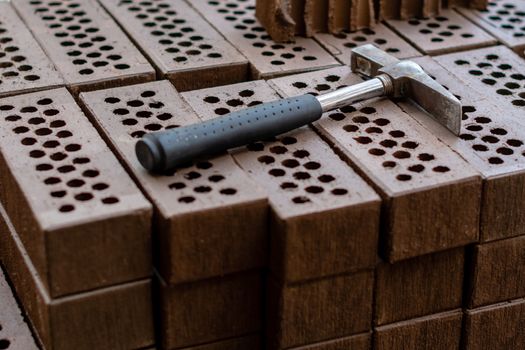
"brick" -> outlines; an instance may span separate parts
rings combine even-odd
[[[0,3],[0,43],[2,43],[2,47],[0,47],[0,97],[41,90],[56,87],[64,84],[63,80],[53,65],[44,53],[9,3]]]
[[[519,298],[525,297],[525,283],[523,277],[525,274],[525,237],[516,237],[516,238],[501,240],[489,243],[478,245],[473,248],[473,253],[468,280],[469,285],[468,306],[472,308]]]
[[[184,348],[184,350],[243,350],[247,349],[254,350],[261,350],[263,349],[260,335],[251,335],[242,337],[230,339],[217,342],[188,348]]]
[[[231,151],[238,164],[256,180],[267,192],[272,209],[271,220],[271,244],[270,263],[272,271],[287,282],[298,281],[353,271],[374,266],[377,258],[376,254],[379,207],[378,197],[355,172],[348,168],[311,129],[304,127],[267,142],[259,142]],[[264,81],[257,81],[182,93],[183,97],[202,119],[209,119],[228,112],[234,112],[246,107],[278,99],[277,93]]]
[[[305,5],[305,28],[307,36],[312,36],[319,32],[328,32],[328,10],[329,0],[306,0]]]
[[[396,20],[390,20],[387,22],[390,27],[406,40],[426,54],[433,55],[442,54],[451,52],[468,50],[496,44],[497,40],[478,27],[463,17],[452,10],[443,10],[439,16],[429,18],[413,19],[408,21]]]
[[[51,297],[55,297],[142,278],[150,276],[150,228],[151,207],[82,112],[65,88],[11,97],[0,100],[0,150],[0,197]]]
[[[514,301],[489,306],[467,311],[465,316],[466,320],[464,331],[465,347],[466,350],[490,349],[513,349],[520,346],[525,343],[525,299],[519,299]]]
[[[371,346],[371,337],[369,333],[365,333],[363,334],[355,335],[348,337],[336,339],[299,347],[297,348],[290,348],[296,350],[345,350],[349,349],[356,350],[369,350]]]
[[[38,348],[32,335],[28,325],[24,320],[23,312],[19,307],[11,289],[2,270],[0,268],[0,303],[2,306],[2,311],[0,317],[0,348],[14,350],[37,350]],[[2,230],[0,233],[2,235],[8,234]]]
[[[406,58],[419,56],[421,55],[418,51],[389,29],[383,24],[379,23],[371,29],[363,29],[357,32],[349,32],[347,31],[336,34],[329,34],[319,33],[315,35],[315,39],[342,63],[346,65],[350,65],[351,59],[351,52],[355,47],[369,43],[373,44],[388,53],[398,58]]]
[[[525,47],[525,26],[522,25],[525,18],[525,4],[519,0],[491,0],[486,8],[481,7],[477,9],[459,8],[458,11],[476,24],[481,27],[507,46],[523,55]]]
[[[266,266],[267,244],[267,199],[263,191],[236,165],[231,157],[227,155],[204,159],[159,176],[151,175],[138,163],[134,149],[136,141],[146,133],[199,122],[198,118],[169,82],[162,81],[81,94],[81,99],[89,115],[122,161],[157,208],[154,235],[158,243],[156,247],[157,267],[168,284],[181,283]]]
[[[328,26],[329,32],[333,33],[337,33],[344,30],[349,30],[350,26],[350,16],[351,2],[344,0],[329,0],[328,11]]]
[[[382,255],[392,262],[465,245],[478,240],[479,211],[481,184],[479,174],[443,143],[387,99],[377,99],[360,103],[327,113],[314,126],[327,141],[331,144],[373,184],[385,201],[383,208],[383,228],[380,240]],[[352,73],[347,66],[323,71],[276,79],[270,83],[288,97],[306,93],[318,94],[328,92],[340,86],[355,84],[363,80]]]
[[[325,340],[346,337],[356,334],[369,331],[371,327],[372,315],[373,288],[374,282],[373,271],[365,271],[354,274],[327,278],[298,284],[282,286],[270,279],[268,283],[267,317],[267,337],[269,349],[287,349],[319,342]]]
[[[353,31],[370,27],[374,26],[376,21],[375,17],[374,0],[352,0],[352,3],[350,15],[350,23],[349,30]]]
[[[103,0],[102,4],[118,22],[152,62],[161,76],[169,79],[179,91],[183,91],[228,84],[244,81],[248,79],[248,61],[193,9],[184,0],[178,0],[167,2],[147,2],[135,0],[125,2],[118,0]]]
[[[20,237],[1,205],[0,207],[0,256],[21,303],[41,344],[47,349],[94,349],[139,348],[148,347],[154,343],[153,320],[151,305],[151,285],[150,278],[59,298],[51,298],[46,290],[41,276],[37,271],[23,245]]]
[[[256,9],[256,16],[273,40],[277,42],[293,42],[295,38],[295,34],[297,26],[297,23],[292,16],[292,6],[300,1],[267,0],[267,1],[255,1]]]
[[[440,350],[459,349],[461,336],[462,324],[462,314],[461,310],[457,310],[449,312],[427,316],[421,318],[409,320],[389,325],[376,328],[374,334],[374,349],[379,350],[392,350],[401,349],[405,350],[426,348]]]
[[[163,348],[169,349],[185,347],[218,341],[222,339],[237,337],[262,330],[263,297],[263,277],[260,271],[252,271],[187,284],[168,286],[159,275],[157,279],[157,286],[160,306],[161,334]]]
[[[525,222],[522,213],[525,209],[525,204],[522,199],[525,194],[524,156],[525,152],[525,133],[516,124],[522,122],[516,107],[499,103],[494,95],[485,97],[442,67],[430,58],[424,58],[415,60],[440,83],[445,85],[452,93],[461,98],[463,105],[463,124],[459,138],[453,135],[427,115],[408,103],[401,104],[403,109],[431,131],[435,135],[470,163],[483,176],[483,187],[480,224],[480,241],[484,242],[521,235],[525,234],[524,227]]]
[[[41,0],[33,1],[17,0],[12,3],[26,24],[64,78],[65,82],[74,94],[83,91],[119,85],[131,84],[155,79],[155,71],[99,4],[94,0],[89,0],[78,2],[59,2],[51,0]]]
[[[190,0],[190,4],[196,8],[201,14],[208,21],[251,62],[251,74],[254,79],[267,79],[282,75],[305,71],[315,70],[337,65],[337,61],[312,39],[297,37],[294,44],[278,44],[274,43],[254,16],[255,0],[234,0],[228,3],[214,1]]]

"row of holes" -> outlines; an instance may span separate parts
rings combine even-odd
[[[416,20],[411,20],[407,22],[413,26],[424,26],[427,28],[420,29],[419,33],[426,35],[434,34],[438,30],[437,36],[433,36],[430,40],[435,43],[444,42],[448,38],[452,38],[458,31],[462,29],[461,25],[455,24],[444,23],[449,22],[449,18],[444,16],[438,16],[430,20],[426,20],[422,19]],[[460,34],[461,38],[469,39],[475,36],[469,32],[465,32]]]
[[[525,16],[525,7],[517,8],[515,4],[509,3],[502,1],[496,2],[492,1],[488,3],[488,9],[479,11],[482,13],[491,21],[499,24],[500,28],[506,31],[510,31],[515,38],[520,38],[525,37]]]

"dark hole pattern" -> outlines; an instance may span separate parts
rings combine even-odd
[[[341,42],[342,46],[350,50],[355,48],[364,44],[371,43],[392,55],[400,54],[402,53],[401,48],[398,47],[372,29],[364,29],[354,32],[352,32],[345,30],[333,36]]]
[[[446,43],[453,38],[456,42],[461,41],[466,41],[477,38],[473,33],[465,29],[458,23],[445,16],[438,16],[426,19],[423,18],[419,19],[414,19],[407,22],[412,26],[418,28],[418,32],[428,39],[429,42],[433,44]]]
[[[128,12],[141,22],[144,31],[150,34],[151,39],[156,41],[165,54],[168,54],[175,63],[182,65],[193,62],[197,59],[206,59],[216,61],[223,57],[221,51],[216,48],[213,41],[205,37],[207,33],[198,32],[187,20],[183,14],[178,12],[171,2],[167,1],[120,0],[119,6],[125,6]]]
[[[0,119],[3,128],[10,129],[17,138],[20,146],[21,156],[26,155],[28,162],[28,171],[33,170],[48,192],[53,204],[59,212],[66,213],[72,212],[83,203],[90,203],[97,201],[107,204],[119,203],[119,199],[113,196],[109,196],[109,185],[101,180],[102,176],[89,157],[82,154],[82,145],[75,143],[73,132],[68,128],[67,115],[63,115],[58,109],[54,109],[49,106],[54,101],[49,98],[40,98],[31,106],[14,106],[0,103]],[[112,201],[104,201],[110,197],[115,199]],[[10,118],[15,115],[19,118]]]
[[[275,43],[261,25],[255,17],[255,7],[252,1],[242,0],[231,0],[227,1],[207,1],[208,5],[215,10],[227,21],[231,24],[232,28],[238,31],[246,42],[274,67],[281,69],[291,64],[296,64],[304,65],[308,63],[316,62],[318,58],[308,53],[304,47],[295,44]]]
[[[425,177],[428,172],[436,175],[446,173],[451,170],[436,157],[428,147],[424,147],[416,140],[410,138],[405,131],[397,129],[395,125],[386,116],[379,114],[375,108],[370,106],[365,106],[357,109],[353,106],[349,106],[327,113],[327,120],[341,127],[349,137],[351,147],[359,147],[367,150],[368,154],[382,164],[384,170],[401,182],[406,182],[414,179],[419,176],[420,178]],[[294,82],[290,85],[295,89],[294,94],[306,93],[321,82],[325,83],[330,85],[330,91],[340,87],[340,79],[335,82],[331,82],[325,77],[311,79],[310,84],[304,81],[300,88]]]
[[[132,67],[125,60],[121,54],[116,52],[118,43],[113,42],[105,35],[110,35],[110,33],[104,33],[97,25],[96,18],[92,18],[86,13],[84,8],[85,4],[81,1],[36,0],[30,2],[36,13],[49,29],[57,41],[65,51],[71,62],[77,69],[78,74],[88,77],[93,75],[98,71],[110,68],[125,73]]]
[[[515,2],[511,3],[506,1],[490,1],[486,10],[479,11],[482,17],[493,25],[506,33],[506,34],[518,39],[525,37],[525,5],[521,6],[517,6],[519,2]]]

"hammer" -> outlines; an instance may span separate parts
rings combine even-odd
[[[166,131],[147,134],[136,143],[136,154],[140,163],[150,172],[159,173],[169,170],[203,156],[213,154],[260,140],[264,140],[314,122],[322,117],[323,113],[361,101],[381,96],[410,98],[456,135],[460,133],[462,110],[460,101],[432,78],[417,64],[411,61],[402,61],[369,44],[355,48],[352,52],[351,69],[369,80],[316,97],[308,94],[267,103],[229,114],[204,122]]]

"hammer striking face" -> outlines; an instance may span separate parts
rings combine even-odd
[[[381,96],[406,97],[413,100],[456,135],[460,132],[462,108],[459,100],[431,78],[419,65],[410,61],[400,61],[372,45],[364,45],[353,50],[352,61],[352,70],[370,79],[362,83],[340,89],[321,96],[304,95],[263,104],[204,122],[180,128],[145,135],[143,139],[137,142],[136,153],[141,164],[151,172],[162,172],[193,160],[196,158],[272,137],[316,121],[326,112],[368,99]]]

